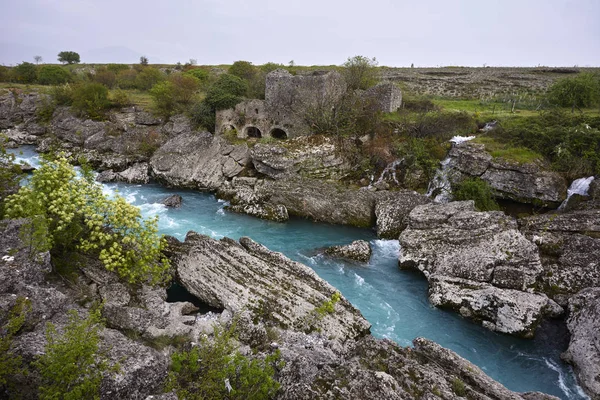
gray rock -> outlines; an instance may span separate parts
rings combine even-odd
[[[332,256],[345,258],[361,262],[369,262],[372,252],[369,242],[362,240],[357,240],[347,245],[341,246],[333,246],[326,249],[325,253]]]
[[[259,320],[285,328],[308,332],[317,331],[330,338],[335,338],[341,342],[363,336],[369,332],[370,325],[354,307],[342,295],[334,305],[334,313],[318,313],[317,309],[330,300],[337,291],[307,266],[290,260],[280,253],[273,252],[248,238],[241,238],[239,243],[227,238],[219,241],[189,231],[179,253],[173,261],[180,282],[190,293],[214,307],[227,309],[235,314],[247,309]]]
[[[180,208],[183,200],[181,196],[177,194],[172,194],[174,195],[169,196],[162,201],[162,205],[163,204],[168,207],[173,208]]]
[[[406,226],[406,218],[409,214],[417,205],[426,204],[432,201],[428,197],[409,190],[385,192],[377,192],[375,196],[375,211],[377,230],[377,234],[380,238],[389,239],[397,239]]]
[[[40,104],[47,100],[47,96],[37,93],[27,93],[14,91],[4,94],[0,96],[0,130],[13,128],[21,124],[28,125],[35,122],[37,110]],[[33,131],[29,134],[35,134]]]
[[[237,175],[245,169],[246,165],[242,150],[248,151],[246,145],[231,146],[223,139],[219,137],[213,137],[209,132],[183,133],[171,139],[155,152],[150,162],[153,176],[157,179],[171,186],[204,189],[217,189],[228,179]]]
[[[161,120],[161,119],[155,117],[151,114],[147,112],[141,111],[143,112],[136,112],[135,115],[134,120],[135,124],[152,126],[153,125],[160,125],[162,121]]]
[[[408,226],[400,236],[401,251],[399,258],[399,267],[417,269],[426,276],[430,284],[429,298],[432,304],[451,308],[493,330],[528,337],[532,337],[537,326],[545,316],[553,317],[559,315],[563,309],[543,294],[532,293],[538,278],[543,271],[536,246],[525,238],[518,230],[516,220],[500,212],[476,212],[472,201],[443,204],[428,204],[415,207],[408,217]]]
[[[593,400],[600,400],[600,288],[590,288],[582,291],[569,300],[569,317],[567,321],[567,325],[571,334],[571,339],[567,350],[562,357],[574,365],[578,381],[583,388]]]
[[[148,163],[137,163],[123,171],[119,172],[115,172],[111,169],[103,171],[96,177],[96,181],[101,182],[117,182],[136,183],[140,183],[144,184],[149,182],[149,174],[148,176],[149,167]]]
[[[485,150],[484,145],[468,142],[453,146],[449,154],[455,172],[450,174],[452,180],[456,182],[466,177],[479,177],[489,183],[496,197],[526,203],[540,204],[550,207],[558,207],[562,201],[566,198],[567,184],[566,180],[558,173],[551,171],[549,167],[540,162],[525,164],[518,163],[501,159],[494,159]]]

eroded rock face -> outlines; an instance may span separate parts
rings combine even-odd
[[[137,163],[121,172],[115,172],[112,170],[106,170],[100,173],[95,179],[99,182],[115,182],[138,183],[145,184],[149,182],[149,167],[148,163]]]
[[[230,183],[223,185],[218,192],[218,196],[231,202],[230,210],[257,216],[263,218],[281,221],[287,219],[289,215],[297,216],[330,223],[363,227],[372,227],[375,223],[374,209],[375,199],[374,194],[368,191],[347,188],[341,185],[314,180],[280,180],[276,181],[256,179],[236,178]]]
[[[316,179],[323,179],[340,180],[350,173],[350,164],[341,156],[342,152],[335,144],[333,139],[325,137],[298,137],[281,144],[256,144],[251,151],[252,162],[258,172],[273,179],[287,179],[301,177]]]
[[[430,283],[429,299],[435,305],[447,307],[458,311],[463,315],[481,322],[485,326],[496,331],[528,337],[533,336],[535,329],[544,316],[558,316],[562,309],[544,295],[533,292],[538,276],[543,272],[537,248],[517,230],[517,221],[501,212],[476,212],[472,201],[443,204],[430,204],[418,206],[409,214],[407,228],[400,236],[401,251],[399,258],[399,267],[417,269],[425,275]]]
[[[414,191],[404,190],[402,191],[382,191],[376,192],[375,212],[377,228],[377,234],[380,238],[389,239],[398,239],[399,235],[406,227],[406,218],[413,209],[418,205],[430,203],[431,199]]]
[[[235,146],[228,144],[223,138],[215,137],[208,132],[190,132],[181,134],[171,139],[155,152],[150,162],[152,173],[155,178],[171,186],[201,189],[218,189],[227,179],[235,177],[244,170],[249,161],[248,147],[244,144]]]
[[[600,287],[600,210],[594,209],[552,214],[543,214],[525,218],[521,220],[521,230],[525,236],[538,246],[544,271],[540,278],[539,290],[543,291],[562,305],[566,305],[569,297],[586,288],[593,287]]]
[[[347,245],[339,246],[333,246],[326,249],[325,253],[332,256],[344,258],[361,262],[369,262],[372,252],[369,242],[362,240],[357,240]]]
[[[350,303],[342,297],[334,305],[335,313],[320,313],[316,310],[331,299],[337,290],[317,276],[313,270],[302,264],[292,261],[280,253],[274,252],[246,237],[237,242],[227,238],[220,241],[190,231],[179,254],[174,261],[180,283],[192,294],[213,307],[224,308],[236,314],[247,307],[256,318],[268,321],[278,326],[305,332],[318,331],[327,337],[333,337],[341,341],[364,336],[369,332],[370,325]]]
[[[485,151],[485,145],[469,142],[465,142],[453,146],[449,154],[454,171],[450,174],[451,180],[457,182],[466,177],[479,177],[489,183],[496,197],[526,203],[540,204],[549,207],[558,207],[566,197],[567,191],[567,182],[560,174],[550,171],[548,167],[539,163],[520,164],[515,162],[499,159],[495,159]]]
[[[600,399],[600,288],[597,287],[583,290],[569,300],[569,317],[567,323],[571,336],[571,340],[568,349],[563,355],[565,359],[574,365],[578,381],[590,396],[594,400]]]
[[[0,130],[13,128],[19,125],[26,126],[35,121],[38,107],[41,103],[47,99],[47,96],[36,93],[16,93],[8,92],[0,97]],[[33,130],[30,134],[35,134]]]

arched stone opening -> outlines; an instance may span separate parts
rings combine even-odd
[[[252,126],[249,126],[245,128],[245,137],[254,138],[261,138],[262,136],[262,134],[260,130],[256,127]]]
[[[221,133],[224,134],[229,132],[233,132],[237,134],[237,130],[233,125],[229,124],[226,124],[221,127]]]
[[[278,139],[287,139],[288,137],[287,133],[282,129],[278,128],[274,128],[270,133],[271,137]]]

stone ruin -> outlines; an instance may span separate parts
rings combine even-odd
[[[217,111],[215,133],[221,134],[234,130],[239,138],[254,138],[269,137],[283,139],[312,134],[310,129],[302,119],[300,111],[312,106],[334,105],[345,93],[346,87],[343,77],[337,71],[317,71],[307,75],[293,75],[283,69],[278,69],[267,74],[266,79],[265,100],[252,99],[243,101],[231,109]],[[392,83],[382,83],[361,93],[366,99],[373,99],[371,103],[379,110],[385,112],[393,112],[400,108],[402,101],[402,95],[400,89]]]

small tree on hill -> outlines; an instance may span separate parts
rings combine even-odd
[[[34,59],[37,65],[38,64],[41,62],[42,62],[42,56],[36,55],[35,57],[34,55]]]
[[[378,64],[376,58],[370,58],[362,56],[355,56],[348,59],[343,65],[343,74],[349,90],[353,90],[360,89],[364,90],[375,85],[378,80],[378,74],[376,68]]]
[[[548,95],[549,101],[553,104],[562,107],[571,107],[573,113],[575,108],[590,107],[600,99],[600,81],[596,75],[589,73],[581,73],[574,77],[563,78],[557,81],[549,88]]]
[[[144,66],[147,66],[149,63],[149,61],[147,57],[145,56],[141,56],[140,59],[140,64]]]
[[[61,51],[58,55],[58,61],[62,63],[71,64],[79,63],[80,61],[80,56],[78,53],[71,51]]]

